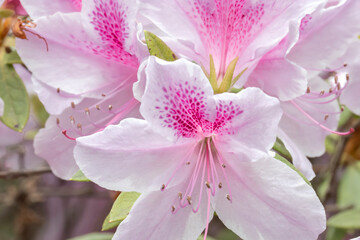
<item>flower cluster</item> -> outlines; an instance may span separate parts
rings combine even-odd
[[[17,39],[17,50],[23,61],[31,72],[34,89],[50,115],[45,127],[36,135],[34,145],[36,154],[47,160],[53,172],[60,178],[70,179],[80,170],[93,182],[110,190],[141,193],[127,217],[117,228],[114,239],[195,239],[204,231],[205,240],[214,211],[227,227],[244,239],[300,239],[316,239],[326,226],[325,211],[309,182],[315,175],[309,157],[321,156],[325,151],[325,139],[329,134],[350,135],[354,130],[336,131],[340,114],[346,106],[356,114],[360,114],[360,106],[357,95],[360,90],[360,27],[360,0],[166,0],[51,0],[20,0],[32,20],[33,27],[24,39]],[[293,164],[280,161],[273,145],[279,143],[287,151]]]

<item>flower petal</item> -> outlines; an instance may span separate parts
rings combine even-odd
[[[291,138],[298,148],[307,156],[314,157],[322,155],[325,151],[325,147],[324,143],[326,136],[330,134],[330,132],[325,130],[308,118],[304,113],[305,113],[320,124],[327,127],[328,129],[335,130],[337,126],[337,123],[339,118],[339,114],[335,114],[340,111],[337,101],[326,103],[321,103],[326,101],[326,99],[308,99],[304,96],[296,99],[291,102],[282,102],[281,105],[284,113],[279,126],[281,130],[285,132],[287,136]],[[301,112],[294,104],[302,108]],[[319,83],[324,82],[319,79],[318,78]],[[336,113],[334,114],[326,114],[328,113]]]
[[[113,51],[117,59],[112,59],[106,56],[109,50],[100,49],[94,40],[85,31],[83,24],[81,13],[71,13],[65,14],[57,13],[49,17],[40,18],[36,21],[37,27],[33,30],[36,35],[30,33],[26,34],[29,40],[17,40],[17,47],[19,54],[26,65],[32,71],[35,81],[40,81],[44,84],[53,89],[59,89],[63,95],[73,97],[94,97],[101,98],[102,93],[106,94],[116,88],[127,84],[131,84],[136,80],[137,61],[135,56],[130,64],[122,62],[122,53],[128,57],[128,53],[116,51]],[[58,96],[58,91],[49,91],[49,95]],[[100,44],[104,48],[109,46]],[[46,101],[45,106],[48,102],[51,105],[50,101]],[[33,57],[36,52],[37,58]],[[59,114],[61,109],[55,113]],[[40,35],[44,39],[39,38]],[[47,44],[49,48],[47,52]]]
[[[68,107],[59,115],[54,115],[49,118],[44,129],[41,129],[35,138],[34,143],[36,154],[40,156],[48,162],[53,172],[59,177],[65,179],[71,179],[78,169],[74,159],[73,152],[76,143],[73,139],[83,136],[86,136],[102,130],[107,126],[111,124],[115,124],[119,123],[121,119],[128,117],[140,117],[139,110],[139,104],[136,100],[132,98],[131,85],[123,91],[116,92],[111,95],[107,96],[100,102],[96,99],[86,99],[77,104],[73,104],[72,107]],[[70,139],[66,138],[62,132],[65,130],[67,135]],[[107,109],[109,105],[113,108],[111,110]]]
[[[227,66],[235,57],[239,57],[237,73],[241,72],[244,68],[249,67],[256,62],[255,60],[263,55],[271,48],[280,42],[283,37],[287,34],[289,22],[293,20],[298,21],[306,14],[312,12],[321,1],[298,1],[294,0],[290,1],[263,1],[259,0],[251,1],[205,1],[195,0],[179,1],[175,0],[169,1],[155,1],[141,0],[142,9],[139,11],[163,32],[167,35],[178,40],[194,50],[196,54],[188,57],[196,62],[205,66],[209,66],[209,53],[214,56],[216,68],[221,73],[225,72],[223,68]],[[184,51],[179,53],[184,55]]]
[[[57,12],[69,13],[70,12],[79,12],[81,9],[81,1],[83,0],[50,0],[52,1],[44,0],[21,0],[21,2],[23,6],[26,10],[29,15],[32,19],[36,19],[43,16],[48,16],[53,14]]]
[[[302,30],[299,43],[297,43],[289,54],[289,59],[308,69],[325,69],[335,59],[343,55],[351,42],[355,40],[360,30],[360,25],[356,23],[360,22],[360,16],[358,13],[358,9],[360,9],[360,2],[356,0],[350,0],[346,1],[342,0],[338,5],[322,9],[307,17],[304,23],[303,19]],[[329,41],[329,36],[331,36],[331,41]]]
[[[228,166],[226,169],[228,176],[231,189],[232,203],[227,200],[224,195],[218,194],[215,196],[214,209],[224,224],[242,238],[248,239],[286,240],[291,239],[297,240],[310,239],[317,239],[318,235],[326,229],[326,221],[325,212],[314,190],[294,171],[283,163],[275,159],[266,156],[255,161],[243,161],[247,157],[243,154],[236,153],[227,162]],[[228,193],[227,186],[224,186],[223,192]]]
[[[142,98],[142,104],[140,108],[140,112],[149,123],[154,126],[154,129],[161,130],[162,134],[166,137],[175,139],[179,137],[194,137],[198,132],[201,121],[205,120],[212,121],[216,115],[214,100],[212,99],[213,91],[209,82],[199,66],[183,59],[178,60],[174,62],[167,62],[151,56],[145,71],[147,75],[145,92]]]
[[[307,84],[307,74],[306,70],[287,59],[287,54],[296,42],[299,36],[298,23],[292,22],[290,26],[289,34],[273,49],[262,58],[250,76],[246,84],[248,86],[258,87],[268,94],[276,97],[283,101],[287,101],[300,96],[306,92]]]
[[[219,140],[228,142],[230,148],[233,143],[234,146],[243,145],[252,148],[260,149],[263,151],[267,151],[271,149],[275,141],[279,122],[282,114],[279,101],[275,98],[265,95],[260,89],[254,88],[248,88],[237,94],[227,93],[216,95],[214,97],[217,103],[217,106],[221,105],[225,106],[232,105],[237,106],[243,112],[235,117],[235,118],[228,122],[229,126],[226,126],[230,135],[228,134],[222,136],[218,136]],[[238,143],[234,143],[235,140]]]
[[[178,201],[177,197],[178,191],[178,186],[176,186],[163,192],[158,191],[145,193],[141,195],[132,208],[129,215],[119,226],[113,238],[114,240],[127,239],[150,240],[167,239],[171,238],[173,240],[196,239],[202,232],[206,225],[207,210],[206,209],[206,196],[204,196],[199,212],[193,213],[190,207],[179,209],[174,215],[172,212],[172,207],[174,202]],[[210,209],[210,221],[212,218],[214,210]]]
[[[86,137],[78,138],[74,153],[76,161],[80,168],[88,178],[101,186],[112,190],[121,191],[134,191],[141,192],[157,190],[170,179],[172,174],[180,163],[184,162],[185,158],[195,147],[195,140],[186,141],[174,143],[167,140],[164,137],[153,131],[147,122],[143,120],[133,119],[125,119],[119,125],[107,127],[105,130]],[[188,176],[190,168],[181,167],[170,185],[175,184]]]
[[[360,115],[360,107],[358,94],[360,90],[360,42],[358,39],[355,43],[350,46],[348,52],[345,56],[345,58],[350,60],[347,71],[349,75],[349,82],[347,87],[345,88],[340,97],[340,102],[344,104],[352,111],[358,115]]]
[[[315,176],[314,169],[313,171],[312,165],[308,158],[305,155],[292,140],[289,136],[287,136],[280,128],[278,132],[278,137],[280,138],[291,155],[293,164],[308,180],[312,180]]]

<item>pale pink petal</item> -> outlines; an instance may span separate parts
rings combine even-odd
[[[356,23],[360,22],[360,16],[358,13],[358,9],[360,9],[360,1],[356,0],[350,0],[346,1],[342,0],[341,3],[335,6],[322,9],[309,16],[303,21],[299,44],[298,42],[289,54],[289,59],[309,69],[326,69],[332,61],[345,53],[349,44],[355,40],[359,34],[360,30],[360,25]]]
[[[260,89],[254,88],[248,88],[237,94],[226,93],[215,95],[214,97],[217,103],[218,117],[219,120],[223,119],[226,125],[222,127],[224,133],[215,137],[221,141],[226,141],[237,146],[241,145],[262,150],[266,152],[272,147],[275,141],[278,128],[278,124],[282,115],[280,104],[278,100],[263,93]]]
[[[57,90],[56,88],[52,87],[41,81],[37,80],[32,77],[34,79],[33,82],[33,88],[42,103],[44,103],[44,106],[46,110],[49,114],[53,114],[57,115],[60,114],[73,103],[78,104],[82,99],[83,98],[76,95],[67,93],[62,91],[61,90],[59,94],[54,94],[58,91]]]
[[[339,118],[340,108],[336,101],[330,101],[333,96],[325,98],[319,98],[320,95],[316,93],[316,91],[320,92],[321,89],[326,91],[329,87],[321,78],[316,78],[309,81],[310,88],[314,90],[314,93],[310,93],[291,101],[280,103],[284,113],[279,126],[286,134],[306,156],[313,157],[322,155],[325,151],[325,147],[324,143],[326,136],[330,134],[330,132],[322,128],[320,124],[332,130],[336,130],[337,124]],[[318,122],[316,124],[313,120]]]
[[[288,240],[289,239],[299,240],[310,239],[317,239],[318,235],[326,229],[326,222],[325,211],[314,190],[293,170],[285,164],[278,160],[266,156],[255,161],[250,161],[249,157],[244,154],[238,153],[231,155],[225,155],[226,162],[227,166],[226,170],[231,190],[232,203],[224,195],[229,193],[229,189],[226,184],[222,190],[224,194],[216,194],[213,206],[219,217],[228,228],[244,239]]]
[[[134,61],[134,57],[129,53],[133,53],[135,49],[133,47],[136,40],[136,36],[137,26],[135,21],[138,7],[137,1],[129,0],[87,0],[89,1],[84,1],[82,10],[84,22],[84,29],[94,40],[96,44],[94,51],[98,51],[98,55],[102,55],[107,58],[126,63],[130,63]]]
[[[36,19],[43,16],[48,16],[53,14],[57,12],[69,13],[70,12],[79,12],[81,9],[81,4],[82,0],[50,0],[52,1],[46,0],[21,0],[21,3],[32,19]]]
[[[46,18],[40,18],[37,22],[36,33],[45,38],[50,50],[47,50],[45,41],[32,34],[27,34],[29,40],[17,40],[17,47],[19,54],[26,65],[32,72],[35,79],[44,83],[48,86],[54,89],[58,89],[66,95],[79,95],[82,97],[96,97],[101,98],[101,94],[109,91],[124,84],[130,84],[135,80],[137,63],[133,62],[129,66],[119,62],[107,59],[102,55],[97,54],[94,49],[95,45],[84,31],[80,13],[76,13],[62,14],[58,13]],[[53,105],[50,101],[44,101],[45,105],[48,104]],[[54,96],[58,94],[57,92],[51,92]],[[35,52],[37,57],[33,58]]]
[[[287,136],[280,128],[278,132],[278,137],[280,138],[291,155],[293,164],[308,180],[312,180],[315,176],[314,169],[313,171],[312,165],[308,158],[305,155],[292,140],[289,136]]]
[[[192,138],[200,131],[199,127],[204,120],[211,121],[216,117],[215,102],[212,98],[213,92],[209,81],[199,66],[183,59],[178,60],[174,62],[167,62],[150,56],[146,70],[146,77],[147,75],[145,92],[142,98],[142,103],[140,111],[144,118],[156,129],[161,129],[162,134],[168,137],[173,136],[174,138],[181,137]]]
[[[299,21],[306,14],[312,12],[321,1],[263,1],[259,0],[253,1],[202,1],[196,0],[178,1],[174,0],[170,1],[155,1],[142,0],[140,13],[155,24],[158,28],[169,36],[179,40],[189,47],[193,47],[194,52],[199,56],[188,56],[193,60],[203,64],[206,68],[209,64],[209,53],[214,56],[216,68],[220,73],[224,73],[225,67],[236,57],[240,57],[237,72],[241,71],[247,67],[251,67],[255,60],[263,55],[271,48],[280,42],[287,34],[290,21]]]
[[[56,125],[56,117],[50,116],[46,124],[45,128],[41,129],[37,134],[34,140],[34,146],[36,155],[46,160],[51,168],[52,172],[58,177],[64,179],[70,179],[79,169],[74,160],[73,153],[75,142],[68,139],[63,135]]]
[[[360,104],[359,100],[360,84],[360,41],[358,40],[353,44],[351,45],[347,53],[344,58],[348,59],[350,61],[347,69],[346,70],[349,75],[349,81],[348,86],[344,90],[340,98],[340,102],[344,104],[352,111],[358,115],[360,115]]]
[[[48,120],[44,129],[41,129],[34,139],[35,153],[46,160],[49,164],[53,172],[59,177],[64,179],[68,179],[72,177],[78,169],[73,156],[73,150],[76,143],[73,139],[83,136],[86,136],[101,130],[110,124],[115,124],[119,123],[121,119],[128,117],[141,117],[139,113],[139,103],[133,99],[129,101],[132,98],[131,85],[127,89],[113,93],[113,95],[108,96],[102,101],[95,99],[85,99],[78,104],[74,104],[73,107],[67,107],[65,111],[60,115],[51,116]],[[107,109],[109,105],[113,106],[111,110]],[[64,136],[63,131],[64,131],[69,138]]]
[[[302,95],[306,92],[307,84],[307,74],[306,70],[287,59],[287,54],[299,38],[298,27],[298,23],[292,22],[290,26],[289,33],[278,45],[263,57],[249,77],[246,86],[251,86],[258,87],[268,94],[277,97],[281,100],[284,101],[293,99]]]
[[[355,238],[349,239],[352,240],[360,240],[360,236]]]
[[[76,162],[87,177],[101,186],[112,190],[123,191],[134,191],[141,192],[159,190],[168,181],[178,165],[182,162],[195,146],[195,140],[181,141],[175,143],[168,140],[154,131],[150,125],[143,120],[133,119],[127,119],[122,121],[119,125],[107,127],[104,131],[85,137],[77,139],[77,145],[74,151]],[[181,168],[171,184],[175,184],[187,177],[189,173],[190,168]]]
[[[181,209],[175,209],[176,213],[172,213],[172,207],[177,200],[178,202],[178,185],[163,192],[158,191],[142,194],[136,202],[131,210],[129,215],[119,226],[113,238],[114,240],[131,239],[142,239],[151,240],[170,239],[174,240],[195,239],[201,234],[206,225],[207,213],[207,199],[205,195],[203,196],[200,209],[197,213],[193,213],[190,207],[188,207]],[[210,213],[209,220],[211,220],[214,212],[211,208]]]

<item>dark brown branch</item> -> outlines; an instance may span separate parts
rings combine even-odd
[[[49,168],[43,168],[41,169],[34,170],[16,171],[11,172],[5,171],[0,171],[0,179],[14,179],[23,177],[27,177],[44,174],[49,173],[51,173],[51,169]]]

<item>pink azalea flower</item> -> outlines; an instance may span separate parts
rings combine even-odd
[[[144,53],[138,48],[136,35],[138,28],[135,18],[137,11],[137,3],[132,1],[98,0],[85,1],[81,7],[81,12],[72,12],[67,6],[74,1],[54,1],[54,7],[63,4],[62,11],[51,15],[46,15],[35,20],[36,27],[32,31],[45,39],[48,46],[48,52],[43,39],[33,34],[28,34],[29,40],[17,40],[18,51],[24,62],[33,74],[34,88],[48,112],[52,114],[45,127],[36,137],[34,145],[36,153],[48,161],[54,173],[61,178],[70,179],[78,170],[72,154],[75,143],[75,138],[88,135],[100,131],[108,125],[117,123],[123,118],[130,116],[138,116],[139,102],[132,96],[132,85],[136,81],[137,69]],[[36,12],[37,6],[42,0],[28,2],[26,6],[31,17],[34,9],[34,15],[39,16],[44,13]],[[50,8],[48,14],[54,13],[55,8]]]
[[[356,72],[348,75],[343,72],[344,84],[346,76],[350,76],[349,87],[340,84],[339,73],[346,71],[349,67],[344,68],[344,63],[352,59],[341,57],[360,32],[360,26],[356,23],[360,22],[360,16],[357,11],[360,7],[360,2],[355,0],[341,1],[337,5],[325,7],[326,1],[312,14],[304,18],[300,27],[300,35],[297,34],[297,30],[294,26],[287,37],[261,60],[245,85],[259,87],[271,96],[275,96],[282,100],[281,104],[284,114],[280,124],[280,129],[278,134],[293,157],[293,163],[307,178],[311,179],[315,176],[311,164],[305,156],[314,157],[322,155],[325,151],[324,141],[327,135],[334,133],[342,135],[352,132],[340,133],[335,131],[341,110],[337,102],[338,97],[352,99],[354,108],[359,107],[358,101],[353,101],[356,95],[352,93],[346,94],[347,89],[356,89],[355,84],[359,85]],[[287,98],[289,92],[291,94],[296,91],[304,87],[298,83],[297,88],[289,88],[285,81],[288,81],[287,75],[298,75],[296,69],[301,69],[302,74],[308,77],[307,88],[295,99]],[[323,80],[332,75],[338,75],[332,78],[332,82],[327,83]],[[297,66],[292,69],[286,66]],[[333,37],[329,41],[329,35]],[[351,83],[354,87],[350,88]]]
[[[223,78],[227,67],[234,59],[239,58],[236,67],[235,76],[246,69],[245,73],[235,85],[235,87],[241,87],[261,57],[280,42],[288,34],[290,21],[299,23],[306,14],[311,13],[322,0],[312,1],[308,0],[304,1],[295,0],[285,1],[271,0],[267,1],[257,0],[229,0],[223,1],[213,0],[209,1],[191,0],[182,1],[174,0],[167,1],[157,0],[142,0],[140,13],[144,18],[144,28],[158,35],[173,49],[175,53],[203,65],[209,72],[210,61],[209,54],[213,56],[219,82]],[[306,80],[300,71],[300,76],[296,75],[294,79],[304,81],[302,90],[306,89]],[[291,85],[295,81],[288,81],[287,85]]]
[[[103,131],[89,136],[78,138],[74,154],[78,164],[87,177],[103,187],[119,191],[135,191],[143,193],[136,202],[128,217],[121,223],[113,239],[196,239],[205,228],[205,239],[209,224],[215,211],[226,226],[244,239],[315,239],[325,228],[325,217],[324,210],[314,191],[297,173],[281,162],[270,157],[267,153],[275,141],[278,122],[282,116],[278,100],[264,94],[261,90],[254,88],[245,89],[238,94],[226,93],[215,95],[209,82],[199,66],[182,59],[174,62],[167,62],[151,57],[146,68],[147,83],[140,110],[145,120],[137,119],[125,119],[118,125],[109,126]]]

